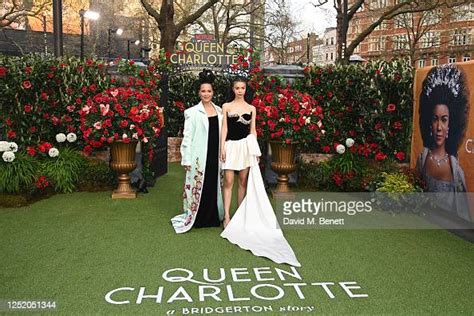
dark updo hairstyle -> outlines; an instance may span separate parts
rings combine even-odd
[[[215,76],[213,72],[211,70],[207,69],[203,69],[203,71],[199,73],[198,90],[200,90],[202,84],[210,84],[212,87],[215,80]]]
[[[464,73],[455,64],[449,64],[432,68],[428,73],[422,84],[422,91],[420,96],[419,115],[419,124],[424,147],[432,149],[435,145],[431,131],[433,112],[436,105],[443,104],[447,106],[449,111],[449,132],[445,147],[448,154],[457,156],[458,148],[463,138],[465,132],[468,108],[468,93],[466,85]]]
[[[245,83],[246,87],[246,91],[244,97],[244,99],[247,103],[252,104],[253,98],[253,92],[252,90],[247,83],[247,79],[245,77],[241,76],[235,76],[231,81],[231,83],[230,88],[228,93],[227,102],[232,102],[235,98],[235,94],[233,90],[235,83],[240,82],[241,82]]]

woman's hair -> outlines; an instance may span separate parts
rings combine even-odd
[[[232,102],[235,98],[235,94],[233,90],[234,87],[236,83],[240,82],[241,83],[245,83],[246,87],[246,91],[244,96],[244,100],[248,103],[251,104],[253,100],[253,92],[252,90],[247,83],[247,79],[241,76],[235,76],[231,81],[231,83],[227,98],[227,102]]]
[[[457,151],[465,132],[468,108],[468,95],[464,73],[456,66],[452,64],[448,64],[432,68],[428,73],[422,84],[422,91],[420,96],[419,119],[420,129],[424,147],[430,148],[434,148],[434,142],[431,130],[433,113],[436,105],[443,104],[447,106],[449,111],[449,127],[448,138],[446,141],[446,150],[448,154],[457,156]]]
[[[215,78],[215,76],[213,72],[211,70],[207,69],[203,69],[203,71],[199,73],[199,75],[198,90],[199,90],[202,84],[209,84],[212,86],[214,82]]]

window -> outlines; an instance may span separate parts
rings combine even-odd
[[[463,62],[470,61],[471,59],[470,55],[464,55],[463,58]]]
[[[331,55],[331,61],[335,60],[334,59],[334,54],[332,51],[330,55]]]
[[[439,47],[440,45],[440,33],[438,32],[428,32],[422,36],[420,43],[422,48]]]
[[[455,63],[456,61],[456,57],[454,56],[450,56],[448,59],[448,63]]]
[[[466,45],[470,45],[471,43],[471,29],[458,29],[453,31],[452,42],[451,40],[451,45],[455,46]]]
[[[388,28],[387,22],[383,22],[379,24],[376,28],[376,30],[387,30]]]
[[[420,59],[419,61],[418,59],[418,68],[421,68],[425,66],[425,60],[424,59]]]
[[[439,61],[438,58],[432,58],[431,61],[431,66],[435,66],[439,65]]]
[[[379,37],[373,37],[369,39],[369,51],[381,51],[385,50],[385,48],[386,38],[383,36]]]
[[[330,45],[329,44],[329,38],[326,38],[326,46]]]
[[[360,51],[360,45],[359,45],[355,47],[354,52],[355,53],[360,53],[361,49]]]
[[[402,35],[395,35],[393,38],[393,49],[398,50],[405,50],[409,49],[409,41],[407,33]]]
[[[331,37],[331,41],[330,39],[331,45],[334,45],[334,37]]]
[[[422,25],[426,26],[427,25],[434,25],[440,23],[441,19],[441,18],[443,14],[441,9],[436,9],[438,10],[426,11],[423,16],[422,14],[421,20],[423,18]]]
[[[378,9],[385,8],[387,5],[387,0],[372,0],[370,5],[371,9]]]
[[[474,19],[474,3],[470,3],[472,4],[467,4],[460,6],[454,8],[453,11],[454,11],[451,17],[452,22],[453,21],[469,21]]]
[[[395,18],[395,27],[398,28],[409,28],[413,27],[413,16],[411,13],[408,13],[400,15],[396,17]]]
[[[328,59],[329,54],[327,52],[326,54],[326,62]]]

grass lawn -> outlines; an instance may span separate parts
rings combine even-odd
[[[260,314],[275,314],[282,308],[295,307],[285,314],[298,314],[296,307],[314,307],[312,312],[320,314],[471,314],[474,310],[474,245],[442,230],[286,230],[285,235],[303,266],[297,269],[302,279],[298,281],[290,277],[285,281],[278,279],[275,267],[290,272],[290,266],[276,264],[264,258],[257,257],[219,237],[222,228],[194,229],[183,235],[175,234],[169,220],[180,211],[184,172],[178,164],[170,164],[168,174],[160,178],[147,195],[141,194],[137,200],[111,200],[110,192],[65,194],[57,195],[24,208],[0,208],[0,302],[0,314],[5,311],[5,300],[51,300],[56,302],[60,314],[152,314],[161,315],[173,310],[179,316],[186,307],[270,306],[273,311]],[[226,273],[225,283],[231,286],[235,297],[249,297],[247,301],[229,301],[227,287],[221,284],[220,302],[209,296],[203,303],[199,301],[198,284],[190,282],[173,283],[163,280],[162,273],[173,268],[188,269],[194,273],[193,279],[203,281],[202,270],[208,268],[210,276],[218,277],[221,267]],[[276,300],[264,300],[251,295],[251,288],[260,284],[273,284],[284,290],[284,296]],[[367,298],[350,298],[337,282],[355,281],[361,288],[352,292],[369,294]],[[146,298],[141,305],[135,302],[140,287],[146,287],[146,294],[156,294],[162,286],[163,298],[161,304]],[[113,296],[116,301],[130,300],[130,304],[114,305],[106,302],[105,296],[110,290],[128,286],[134,290],[118,292]],[[234,282],[231,278],[231,268],[248,268],[249,274],[241,274],[240,278],[250,278],[251,282]],[[259,282],[252,269],[260,267],[272,272],[264,276],[276,280]],[[335,282],[330,288],[335,297],[331,299],[321,286],[310,285],[315,282]],[[256,291],[262,296],[271,297],[278,295],[278,289],[263,287]],[[174,302],[166,303],[181,285],[194,302],[186,302],[184,293],[176,294]],[[300,287],[304,300],[298,296],[293,286],[283,285],[296,282],[308,284]]]

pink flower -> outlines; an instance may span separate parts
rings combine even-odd
[[[99,121],[93,124],[94,128],[97,128],[95,129],[100,130],[102,127],[102,123]]]

